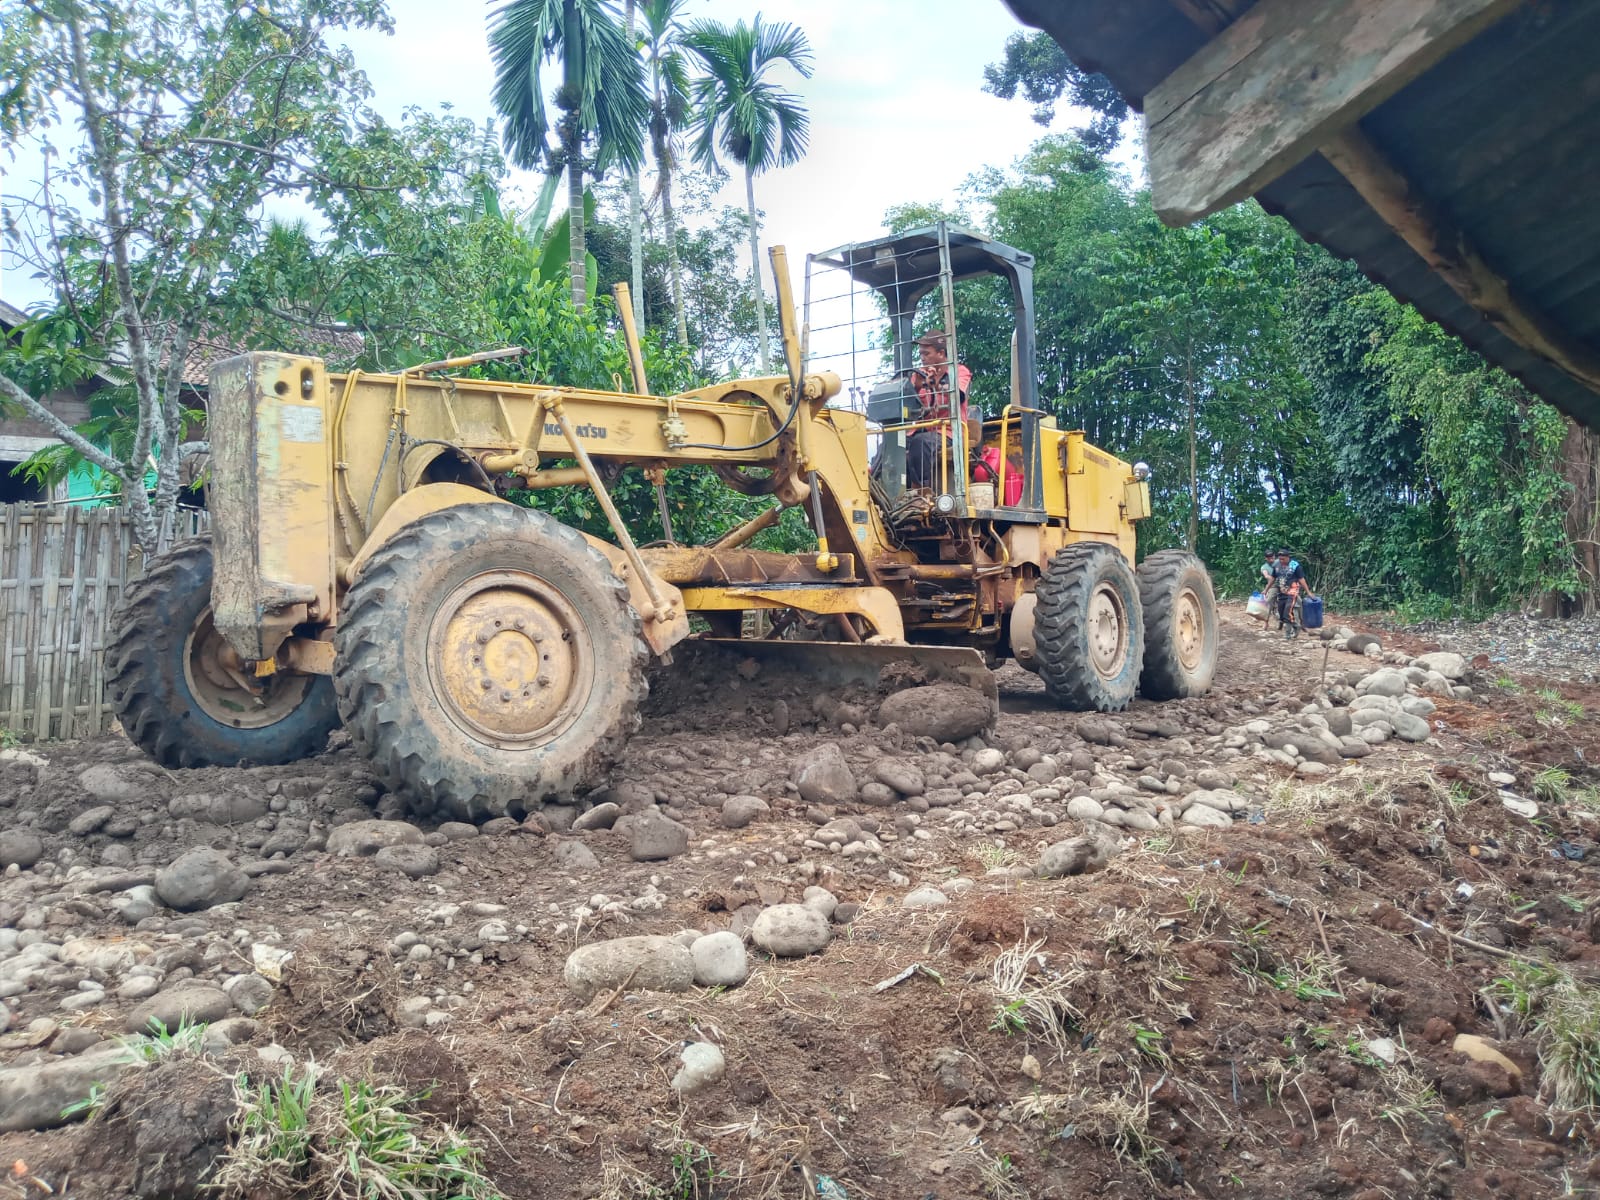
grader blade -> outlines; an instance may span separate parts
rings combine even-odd
[[[971,688],[998,703],[997,682],[980,652],[971,648],[899,644],[893,645],[838,642],[700,638],[683,642],[673,649],[674,661],[712,678],[735,671],[742,660],[754,660],[763,670],[806,677],[823,686],[862,686],[876,689],[884,680],[886,667],[890,678],[901,674],[907,681],[948,682]]]

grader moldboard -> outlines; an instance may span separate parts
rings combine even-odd
[[[215,365],[209,395],[211,538],[180,544],[127,591],[110,645],[110,690],[124,729],[151,756],[170,767],[284,763],[319,752],[339,724],[413,810],[480,820],[597,786],[638,724],[649,661],[731,646],[731,663],[792,659],[829,682],[872,681],[891,663],[997,694],[989,665],[1010,657],[1039,675],[1053,700],[1073,709],[1121,710],[1138,691],[1156,700],[1199,694],[1209,686],[1218,652],[1215,602],[1206,568],[1192,555],[1164,550],[1133,570],[1134,522],[1149,515],[1147,474],[1063,431],[1036,401],[1030,255],[941,224],[812,256],[805,279],[809,322],[812,268],[839,269],[883,299],[893,335],[892,364],[860,413],[828,403],[842,390],[838,374],[807,371],[783,250],[772,249],[787,376],[727,382],[668,397],[649,394],[626,296],[619,296],[636,392],[472,380],[441,373],[508,352],[481,353],[391,374],[329,374],[318,358],[254,352]],[[911,354],[919,310],[955,338],[953,284],[983,274],[1009,281],[1014,315],[1010,402],[992,420],[927,419]],[[605,480],[627,465],[659,482],[664,470],[703,465],[740,493],[772,497],[773,507],[710,545],[638,544],[612,505]],[[591,537],[498,494],[505,488],[590,487],[616,540]],[[798,555],[763,552],[748,545],[789,506],[804,510],[816,547]],[[937,427],[944,450],[935,489],[905,487],[907,435]],[[934,381],[957,414],[955,370]],[[796,616],[834,641],[798,640]],[[762,637],[743,637],[761,609],[773,620]]]

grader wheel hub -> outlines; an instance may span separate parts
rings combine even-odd
[[[313,681],[310,676],[279,673],[257,681],[244,669],[245,665],[214,624],[211,610],[206,608],[194,624],[186,640],[183,657],[185,679],[193,699],[206,714],[219,723],[237,729],[262,729],[277,723],[297,710]]]
[[[1101,583],[1092,594],[1088,609],[1090,658],[1095,671],[1104,678],[1113,678],[1121,672],[1128,652],[1128,622],[1126,610],[1120,593],[1110,583]]]
[[[542,745],[572,722],[582,710],[591,687],[594,656],[589,637],[575,607],[557,590],[536,576],[516,571],[500,571],[477,576],[458,587],[439,608],[429,630],[428,661],[434,690],[453,720],[480,740],[505,749]]]
[[[1186,587],[1181,592],[1174,607],[1175,641],[1178,657],[1185,670],[1192,671],[1198,667],[1206,650],[1204,607],[1202,600],[1193,588]]]

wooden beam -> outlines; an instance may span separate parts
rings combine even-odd
[[[1572,335],[1514,291],[1503,275],[1494,269],[1465,237],[1454,229],[1430,201],[1416,191],[1388,159],[1357,127],[1334,136],[1320,152],[1349,182],[1376,214],[1414,249],[1446,283],[1503,334],[1595,391],[1600,393],[1600,351]]]
[[[1523,2],[1519,0],[1261,0],[1204,45],[1144,98],[1149,170],[1154,206],[1162,219],[1173,226],[1189,223],[1254,193]]]

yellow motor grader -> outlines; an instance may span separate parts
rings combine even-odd
[[[1206,568],[1190,553],[1161,551],[1134,570],[1135,522],[1149,515],[1148,473],[1092,446],[1041,408],[1036,397],[1030,256],[944,224],[811,256],[806,277],[807,324],[798,323],[783,251],[772,250],[787,373],[652,396],[625,297],[618,297],[634,373],[632,393],[470,379],[446,372],[516,351],[492,351],[387,374],[330,374],[318,358],[254,352],[215,365],[209,391],[211,537],[178,545],[125,592],[108,653],[111,698],[129,737],[166,766],[284,763],[318,752],[341,723],[386,781],[418,810],[480,820],[597,786],[638,724],[648,665],[710,641],[756,659],[796,659],[824,680],[872,680],[894,662],[997,694],[989,666],[1009,657],[1038,674],[1053,700],[1073,709],[1120,710],[1139,692],[1156,700],[1203,693],[1215,669],[1218,624]],[[1009,402],[991,419],[929,416],[931,386],[960,414],[956,344],[941,379],[916,374],[913,327],[932,316],[955,342],[954,284],[984,274],[1009,281],[1015,320]],[[667,470],[706,466],[733,489],[773,501],[760,515],[707,545],[639,544],[613,504],[605,481],[630,466],[658,484]],[[893,346],[861,412],[839,405],[840,375],[807,369],[812,270],[838,270],[885,305]],[[610,523],[611,540],[589,536],[501,495],[508,488],[590,488]],[[792,555],[751,548],[788,507],[803,511],[815,546]],[[936,486],[906,487],[906,439],[930,428],[941,438]]]

